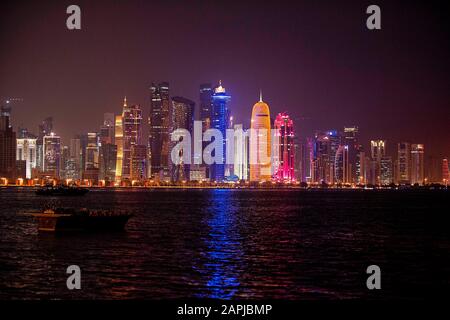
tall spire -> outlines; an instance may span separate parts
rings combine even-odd
[[[222,81],[220,79],[219,82],[219,86],[215,88],[215,93],[226,93],[225,89],[222,85]]]
[[[260,88],[260,97],[259,102],[263,102],[262,95],[262,91]]]
[[[125,107],[127,107],[127,99],[125,95],[123,105]]]

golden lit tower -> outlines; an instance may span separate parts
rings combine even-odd
[[[116,182],[120,182],[122,178],[123,153],[123,119],[122,115],[116,115],[115,118],[115,142],[117,146],[116,170]],[[123,108],[127,108],[127,103],[126,96],[124,99]]]
[[[251,122],[250,143],[250,181],[255,181],[262,182],[271,180],[271,135],[270,112],[268,104],[264,103],[262,99],[262,95],[260,92],[260,100],[253,106]]]

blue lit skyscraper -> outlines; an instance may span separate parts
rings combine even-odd
[[[226,143],[226,130],[228,127],[230,112],[229,114],[228,104],[231,99],[231,96],[227,94],[225,89],[222,85],[221,81],[219,81],[219,86],[214,89],[214,92],[211,97],[212,102],[211,107],[211,128],[218,129],[222,133],[223,139],[223,146],[222,163],[216,163],[211,166],[210,175],[210,179],[214,181],[223,181],[225,177]]]

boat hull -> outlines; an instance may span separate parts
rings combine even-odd
[[[110,231],[124,231],[126,224],[132,215],[99,216],[90,216],[55,214],[32,214],[38,220],[38,230],[41,232],[60,232],[83,231],[89,232]]]

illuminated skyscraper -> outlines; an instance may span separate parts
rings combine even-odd
[[[98,166],[99,170],[99,180],[105,180],[105,184],[108,185],[115,180],[117,160],[117,145],[115,145],[115,115],[112,113],[105,113],[104,116],[103,125],[100,127],[98,160],[99,164]]]
[[[185,98],[181,97],[172,97],[172,107],[171,118],[172,132],[177,129],[186,129],[192,135],[194,122],[195,102]],[[181,149],[179,155],[183,161],[183,163],[177,165],[170,161],[171,167],[171,173],[172,181],[179,181],[188,180],[190,176],[189,170],[190,166],[189,163],[192,163],[192,157],[190,156],[193,150],[185,150]],[[172,142],[172,146],[175,146],[177,142]],[[191,157],[191,159],[187,159],[187,157]]]
[[[169,134],[170,128],[170,114],[169,83],[163,82],[158,85],[152,84],[151,89],[151,99],[149,121],[150,128],[148,145],[149,147],[149,157],[151,164],[151,175],[158,179],[167,180],[170,176],[169,160],[170,154],[170,138]]]
[[[306,182],[309,175],[309,161],[307,144],[305,140],[300,138],[298,134],[294,134],[294,150],[295,148],[294,155],[294,172],[296,181],[301,182]]]
[[[194,120],[195,104],[196,103],[188,99],[181,97],[172,97],[171,127],[172,131],[178,129],[187,129],[192,135]]]
[[[412,144],[411,147],[411,174],[410,176],[411,184],[423,184],[424,182],[424,145],[422,144]]]
[[[334,162],[335,178],[335,183],[339,183],[346,184],[351,182],[351,176],[349,160],[349,145],[340,145],[336,153]]]
[[[104,119],[103,124],[100,128],[100,136],[99,134],[100,141],[100,145],[109,144],[114,144],[114,135],[115,117],[113,113],[105,113],[104,115]]]
[[[315,169],[316,164],[315,163],[315,139],[311,137],[306,138],[305,150],[305,155],[307,159],[308,168],[306,176],[306,182],[313,183],[317,183],[317,177],[314,175],[316,174]]]
[[[200,119],[202,122],[202,130],[203,132],[210,128],[211,126],[211,111],[212,107],[211,105],[212,101],[211,96],[212,98],[212,89],[211,84],[207,83],[209,84],[204,84],[200,85]]]
[[[136,181],[142,181],[146,179],[147,167],[147,147],[144,145],[131,145],[131,180]]]
[[[227,94],[225,89],[222,85],[221,81],[219,81],[219,86],[215,88],[211,98],[212,99],[211,114],[211,128],[217,129],[222,133],[223,139],[223,150],[222,159],[220,159],[215,163],[210,166],[210,179],[217,181],[223,181],[225,177],[226,146],[226,129],[228,129],[229,120],[230,116],[228,105],[231,99],[231,96]]]
[[[142,135],[142,111],[140,106],[136,105],[128,106],[125,101],[122,115],[123,137],[123,148],[122,171],[122,179],[131,179],[131,147],[134,145],[141,145]]]
[[[330,161],[331,166],[330,169],[330,174],[331,178],[330,183],[332,184],[336,182],[336,174],[335,163],[336,155],[339,149],[342,144],[342,137],[341,133],[337,130],[331,130],[327,133],[329,138],[330,144]],[[348,159],[348,155],[346,158]],[[348,150],[347,148],[346,153]]]
[[[210,83],[200,84],[199,95],[199,99],[200,103],[199,108],[200,119],[202,122],[202,133],[211,128],[212,97],[213,90]],[[210,174],[210,166],[206,164],[201,164],[203,165],[195,166],[197,171],[201,174],[205,173],[205,179],[209,180]],[[201,140],[202,148],[201,154],[194,154],[194,159],[201,159],[203,151],[208,144],[208,142],[202,140],[202,137],[197,138]]]
[[[89,133],[87,134],[88,138],[88,141],[86,149],[85,158],[85,170],[96,169],[100,168],[99,167],[99,152],[98,141],[98,137],[97,133]]]
[[[234,171],[234,175],[240,180],[248,180],[249,174],[249,169],[248,165],[249,159],[249,135],[248,131],[244,131],[242,124],[235,124],[234,127],[235,134],[234,137],[234,165],[233,167]]]
[[[408,184],[411,182],[410,177],[410,144],[406,142],[401,142],[403,143],[398,143],[398,148],[397,171],[397,183],[400,184]]]
[[[444,158],[442,161],[442,181],[444,185],[448,185],[449,179],[449,163],[447,158]]]
[[[367,182],[367,158],[365,153],[361,148],[360,150],[357,154],[356,167],[356,183],[361,185],[365,185]]]
[[[99,147],[98,134],[94,132],[95,133],[87,133],[87,144],[85,149],[84,170],[82,178],[89,180],[94,183],[98,181],[99,177]]]
[[[81,156],[82,156],[80,140],[79,138],[74,138],[70,140],[69,151],[69,156],[66,164],[65,177],[67,179],[78,180],[82,178],[81,171]]]
[[[291,182],[295,180],[294,163],[295,156],[294,153],[294,133],[293,122],[287,113],[279,113],[274,122],[274,130],[275,128],[273,147],[272,153],[277,155],[273,158],[274,162],[274,178],[278,181],[283,182]]]
[[[357,183],[357,174],[358,158],[358,154],[361,150],[361,146],[358,140],[359,132],[359,128],[356,126],[351,126],[347,127],[344,127],[343,138],[343,144],[348,146],[349,160],[349,174],[350,182]]]
[[[386,155],[386,141],[384,140],[372,140],[371,143],[371,155],[372,159],[379,161],[383,157]]]
[[[373,163],[373,174],[371,175],[373,179],[372,179],[371,183],[379,185],[380,183],[381,185],[381,159],[386,156],[386,141],[384,140],[372,140],[371,143],[371,155]]]
[[[392,157],[388,156],[385,156],[381,158],[380,163],[380,184],[385,186],[391,184],[393,181],[393,168]]]
[[[31,180],[32,176],[32,172],[36,167],[36,144],[37,138],[23,138],[21,139],[17,139],[17,155],[16,159],[26,161],[26,178]]]
[[[115,143],[117,147],[116,169],[116,179],[115,177],[116,182],[120,182],[122,178],[123,153],[123,126],[122,115],[116,115],[115,118]],[[124,105],[126,104],[126,100],[125,98]]]
[[[70,169],[69,164],[70,166],[70,153],[69,146],[62,146],[61,149],[61,154],[60,167],[61,165],[60,174],[60,179],[68,179],[67,174],[68,170]]]
[[[104,180],[108,186],[110,183],[115,181],[116,172],[117,156],[117,145],[108,143],[106,144],[102,144],[100,151],[100,166],[99,179]]]
[[[88,144],[88,135],[89,134],[85,133],[83,134],[79,134],[74,137],[79,140],[80,154],[80,170],[79,175],[80,173],[80,178],[81,180],[84,176],[86,167],[86,151]]]
[[[81,162],[82,164],[81,158],[82,154],[81,149],[81,141],[79,137],[75,137],[70,140],[70,155],[74,160],[78,169],[78,173],[82,172],[81,171]],[[80,174],[78,178],[82,178]]]
[[[318,184],[322,183],[333,184],[335,180],[335,164],[336,154],[341,144],[340,141],[340,136],[336,129],[324,132],[316,132],[313,142],[312,151],[311,170],[312,182]]]
[[[53,132],[43,137],[43,170],[46,174],[51,175],[56,178],[59,178],[60,174],[61,165],[60,160],[61,162],[61,140],[59,136],[56,136]]]
[[[314,138],[310,140],[309,151],[310,160],[311,182],[314,184],[327,183],[331,180],[330,173],[331,169],[330,148],[329,139],[326,134],[316,132]]]
[[[0,116],[0,178],[6,178],[11,179],[15,178],[16,156],[16,135],[12,128],[10,124],[10,119],[8,115],[3,113]]]
[[[250,181],[261,182],[266,181],[270,181],[272,177],[271,159],[272,155],[271,144],[271,129],[270,110],[268,105],[262,99],[262,94],[260,94],[260,99],[253,107],[251,121],[250,144]]]
[[[39,126],[39,129],[37,143],[37,167],[39,170],[43,170],[43,141],[43,137],[50,134],[53,130],[53,119],[52,117],[48,117],[43,120]]]

